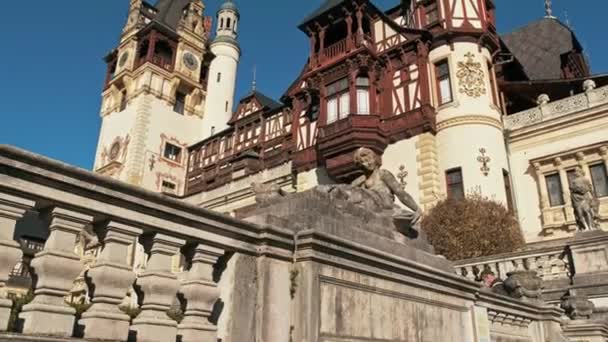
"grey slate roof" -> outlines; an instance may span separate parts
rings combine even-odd
[[[561,70],[562,62],[560,58],[562,54],[575,50],[582,51],[581,47],[572,31],[558,20],[553,18],[545,18],[531,23],[511,33],[502,36],[503,41],[507,47],[523,67],[525,72],[530,80],[540,80],[559,79],[562,77]]]
[[[158,13],[155,20],[164,24],[174,30],[177,30],[177,27],[182,16],[183,10],[192,0],[158,0],[155,6],[158,11]]]
[[[282,104],[263,94],[259,92],[254,90],[253,92],[248,95],[249,96],[247,97],[252,96],[264,107],[268,108],[269,110],[273,110],[278,108],[282,106]]]
[[[303,20],[299,26],[302,26],[307,23],[313,19],[326,12],[343,3],[346,0],[325,0],[325,2],[313,12],[310,14]]]

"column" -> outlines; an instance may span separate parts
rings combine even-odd
[[[14,240],[15,227],[18,220],[22,218],[26,211],[34,206],[35,202],[3,193],[0,193],[0,331],[6,331],[12,306],[12,301],[7,299],[6,288],[10,273],[15,266],[22,260],[22,250],[20,244]]]
[[[319,42],[320,46],[318,56],[319,54],[318,59],[319,63],[320,63],[324,62],[325,58],[325,53],[324,48],[325,50],[325,38],[326,28],[322,27],[324,28],[320,28],[319,33]]]
[[[156,31],[151,31],[148,42],[148,49],[146,59],[146,61],[152,61],[153,59],[156,43],[157,39],[157,35]]]
[[[356,83],[356,79],[359,71],[358,66],[356,62],[352,60],[346,60],[349,65],[348,77],[349,89],[349,98],[350,96],[349,105],[349,115],[354,114],[359,114],[358,105],[357,90]]]
[[[180,284],[176,275],[172,273],[172,259],[186,241],[163,234],[157,234],[153,237],[147,269],[138,278],[136,284],[143,294],[142,312],[133,321],[131,330],[136,336],[136,341],[149,342],[158,342],[175,341],[177,334],[177,323],[166,315],[174,302]]]
[[[354,47],[352,36],[352,29],[353,19],[351,13],[347,11],[345,11],[345,15],[346,15],[345,21],[347,25],[347,30],[346,47],[348,51],[352,50]]]
[[[82,270],[83,266],[78,255],[74,251],[77,236],[86,226],[92,222],[92,217],[81,213],[57,207],[54,207],[46,213],[49,223],[50,234],[43,251],[39,252],[33,260],[31,266],[37,279],[34,292],[35,297],[31,303],[25,306],[19,317],[24,320],[23,334],[46,335],[68,337],[72,336],[75,317],[75,309],[67,305],[64,299],[68,294],[73,285],[76,278]]]
[[[213,281],[213,267],[216,263],[219,257],[223,255],[223,250],[208,246],[198,245],[195,249],[191,267],[186,280],[182,285],[180,290],[187,302],[185,316],[178,328],[178,333],[181,337],[182,342],[217,342],[217,327],[208,321],[215,303],[219,297],[220,292],[217,286]]]
[[[128,260],[129,248],[137,236],[141,234],[142,230],[137,228],[114,221],[110,221],[106,224],[102,250],[97,260],[87,273],[94,288],[92,301],[93,305],[83,314],[79,324],[84,326],[84,338],[95,340],[127,341],[129,330],[130,317],[121,311],[118,306],[126,296],[136,277]]]
[[[318,54],[316,50],[316,44],[317,40],[316,36],[316,32],[312,31],[313,30],[308,30],[308,31],[310,35],[310,63],[311,67],[313,67],[317,65],[317,58]]]
[[[357,24],[358,24],[357,35],[357,47],[359,47],[363,42],[364,37],[363,24],[363,15],[362,8],[358,8],[356,12]]]

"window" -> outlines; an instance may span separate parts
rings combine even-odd
[[[217,82],[218,84],[221,80],[221,72],[218,72],[217,77]]]
[[[590,170],[592,183],[597,197],[608,197],[608,177],[605,163],[600,164],[590,165]]]
[[[350,97],[348,84],[348,80],[345,78],[331,84],[327,87],[327,124],[344,118],[348,116],[350,112]]]
[[[227,18],[227,24],[226,29],[230,29],[231,25],[231,18]]]
[[[457,169],[447,170],[446,174],[447,194],[449,199],[456,199],[454,200],[463,199],[465,196],[464,191],[464,187],[462,173],[462,168],[455,168]]]
[[[177,187],[175,183],[167,181],[163,180],[165,181],[162,181],[162,191],[165,192],[174,193]]]
[[[437,88],[439,101],[439,105],[447,104],[453,101],[451,84],[450,71],[449,67],[448,60],[443,60],[435,65]]]
[[[366,77],[359,77],[356,79],[357,97],[357,109],[358,107],[357,114],[370,114],[370,108],[369,79]]]
[[[426,23],[427,25],[432,24],[438,21],[439,19],[439,15],[438,6],[436,2],[431,3],[425,7],[426,19]]]
[[[564,205],[564,201],[563,192],[562,186],[559,174],[555,173],[556,174],[546,175],[545,177],[549,199],[550,206],[554,207]]]
[[[229,102],[227,100],[225,103],[225,112],[229,112],[228,111]]]
[[[126,89],[123,89],[121,92],[120,108],[119,111],[121,112],[125,110],[127,106],[128,102],[127,97],[127,93]]]
[[[513,198],[511,188],[511,183],[509,173],[508,171],[503,169],[503,177],[505,185],[505,191],[507,203],[507,207],[510,213],[513,213],[514,211]]]
[[[164,154],[164,158],[177,162],[180,162],[182,149],[179,147],[169,143],[165,144]]]
[[[220,18],[220,29],[223,29],[224,23],[224,18]]]
[[[178,91],[176,94],[175,99],[175,103],[173,109],[175,112],[183,115],[185,110],[186,94],[183,93]]]

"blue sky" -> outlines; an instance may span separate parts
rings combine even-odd
[[[0,128],[0,143],[14,145],[85,168],[91,168],[94,157],[100,120],[99,115],[100,95],[106,68],[101,58],[116,45],[126,18],[128,0],[106,0],[102,1],[78,0],[40,1],[7,1],[3,5],[3,18],[0,22],[0,31],[4,32],[0,54],[0,114],[2,121]],[[251,88],[253,64],[257,67],[258,89],[277,99],[302,68],[307,56],[308,43],[304,34],[296,28],[299,21],[320,4],[322,0],[235,0],[241,9],[240,38],[243,54],[239,70],[237,94],[241,96]],[[608,72],[608,51],[602,26],[608,3],[603,1],[593,1],[593,10],[569,0],[554,0],[554,14],[564,20],[565,13],[589,55],[594,73]],[[544,15],[544,0],[496,0],[498,24],[500,33],[508,32]],[[208,0],[206,15],[214,15],[221,0]],[[399,0],[374,0],[379,7],[386,8],[396,4]]]

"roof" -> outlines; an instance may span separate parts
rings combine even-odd
[[[506,46],[523,67],[529,79],[534,80],[559,79],[562,75],[562,55],[573,50],[583,51],[572,30],[555,18],[546,17],[531,23],[511,33],[501,36]]]
[[[218,12],[224,10],[230,10],[236,12],[237,16],[239,13],[239,11],[237,5],[231,0],[225,0],[218,10]]]
[[[303,20],[299,26],[303,26],[310,21],[323,14],[331,10],[346,1],[344,0],[325,0],[323,4],[310,14]]]
[[[278,108],[282,106],[282,104],[265,95],[261,93],[256,90],[254,90],[245,97],[244,96],[243,100],[250,97],[254,97],[260,104],[261,106],[270,109],[268,110],[273,110]]]
[[[155,6],[158,11],[158,13],[155,20],[164,24],[174,30],[177,30],[178,25],[183,13],[184,8],[193,0],[158,0]]]

